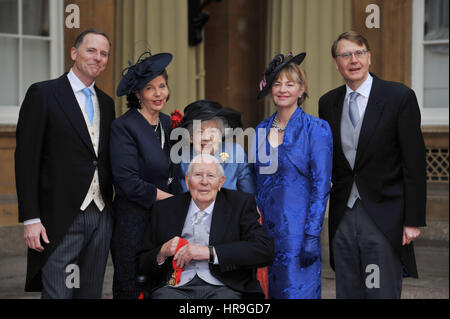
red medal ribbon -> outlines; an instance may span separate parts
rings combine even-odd
[[[177,266],[176,262],[174,259],[172,263],[173,264],[173,268],[175,273],[176,285],[180,282],[181,274],[184,269],[184,267],[181,268]],[[180,248],[184,246],[189,243],[186,239],[180,238],[178,242],[177,247],[175,253],[176,254]]]

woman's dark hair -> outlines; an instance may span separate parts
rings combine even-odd
[[[136,95],[137,92],[132,92],[134,93],[131,93],[126,96],[127,102],[127,107],[130,108],[135,108],[140,109],[141,107],[139,100]],[[168,74],[166,70],[163,70],[158,76],[162,75],[166,82],[167,87],[169,88],[168,81]],[[170,95],[170,88],[169,91],[169,95],[167,96],[166,103],[169,99]]]

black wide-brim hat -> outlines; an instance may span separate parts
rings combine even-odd
[[[266,96],[273,83],[277,78],[281,70],[290,63],[294,63],[300,66],[306,55],[305,51],[295,56],[291,55],[284,56],[283,54],[279,54],[274,57],[264,72],[264,77],[260,84],[260,91],[257,96],[258,99]]]
[[[220,117],[226,120],[229,127],[233,128],[242,127],[241,118],[241,113],[233,109],[228,107],[224,107],[219,103],[215,101],[207,100],[199,100],[192,103],[185,107],[184,112],[183,118],[181,123],[181,127],[187,128],[195,120],[209,120],[215,117]]]
[[[137,92],[143,88],[152,80],[162,73],[166,68],[172,59],[172,54],[168,53],[161,53],[153,55],[148,51],[147,51],[140,55],[135,65],[133,65],[129,62],[130,66],[126,68],[122,71],[122,78],[117,88],[116,94],[119,96],[126,95]]]

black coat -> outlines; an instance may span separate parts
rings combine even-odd
[[[111,130],[110,146],[111,162],[115,189],[114,208],[114,228],[111,246],[111,252],[115,268],[114,279],[114,293],[116,297],[129,296],[133,291],[137,298],[138,290],[135,286],[136,266],[137,262],[136,257],[138,251],[142,249],[143,240],[152,206],[156,201],[157,189],[174,194],[181,192],[178,175],[179,164],[172,164],[170,158],[170,117],[160,112],[159,118],[165,134],[165,140],[164,149],[161,148],[161,143],[154,129],[137,109],[132,108],[113,122]],[[173,182],[168,185],[168,180],[171,176]]]
[[[129,201],[138,205],[144,210],[149,212],[156,199],[157,188],[169,193],[176,194],[181,192],[181,187],[179,184],[179,164],[172,164],[170,158],[170,117],[160,112],[159,117],[164,130],[165,136],[164,150],[161,147],[160,142],[153,128],[137,109],[134,108],[129,110],[113,122],[111,130],[111,139],[110,143],[111,163],[116,194],[116,199]],[[167,184],[169,177],[173,178],[171,185]]]
[[[415,93],[403,84],[385,81],[373,76],[373,83],[363,121],[357,149],[354,169],[352,170],[344,154],[341,144],[340,126],[346,87],[342,86],[327,93],[319,99],[319,117],[328,121],[333,133],[334,144],[332,186],[330,197],[329,215],[330,258],[332,267],[334,267],[331,250],[333,237],[342,218],[354,179],[355,180],[363,205],[375,223],[388,239],[408,270],[410,276],[417,277],[417,269],[414,256],[413,244],[402,246],[403,226],[425,226],[426,183],[426,166],[424,141],[421,130],[420,112]]]
[[[40,276],[40,270],[49,256],[58,245],[75,218],[80,212],[80,208],[91,184],[95,169],[98,168],[99,182],[103,200],[111,212],[112,188],[112,179],[109,158],[109,144],[110,126],[115,117],[114,101],[95,86],[100,110],[100,131],[98,157],[95,153],[82,112],[71,87],[66,73],[60,78],[33,84],[28,90],[20,110],[16,133],[15,168],[19,215],[19,222],[39,217],[46,230],[50,244],[43,244],[45,250],[41,253],[28,248],[28,261],[25,291],[40,291],[42,287]]]
[[[209,265],[212,275],[229,287],[243,293],[247,297],[264,297],[260,284],[256,279],[256,267],[266,266],[272,262],[274,254],[273,241],[266,233],[265,228],[258,223],[259,215],[256,209],[256,203],[252,195],[242,192],[222,188],[217,195],[212,217],[209,244],[215,247],[219,263],[219,265]],[[165,200],[156,202],[151,213],[150,222],[144,238],[144,248],[139,257],[139,273],[147,275],[149,279],[149,290],[153,290],[165,285],[173,272],[172,263],[173,257],[167,258],[163,266],[157,266],[156,257],[164,243],[176,236],[181,236],[191,199],[190,193],[184,193]]]

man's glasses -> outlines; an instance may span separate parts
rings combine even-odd
[[[340,57],[345,60],[347,60],[351,59],[352,55],[356,56],[355,57],[355,58],[360,59],[367,54],[368,50],[357,50],[353,52],[345,52],[341,54],[337,54],[336,57]]]

